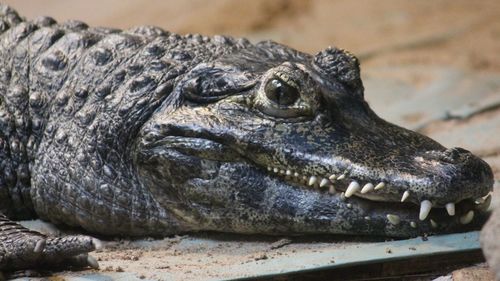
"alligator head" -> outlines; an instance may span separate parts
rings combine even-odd
[[[291,234],[322,233],[382,235],[404,237],[433,232],[449,232],[479,221],[479,213],[485,209],[493,183],[492,171],[485,162],[462,148],[446,148],[430,138],[384,121],[375,114],[364,99],[358,60],[347,52],[331,47],[312,57],[272,42],[264,42],[243,50],[239,50],[211,62],[197,65],[175,83],[172,93],[141,130],[136,146],[135,164],[141,180],[165,209],[172,213],[190,230],[211,230],[244,233]]]

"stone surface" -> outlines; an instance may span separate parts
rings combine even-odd
[[[384,67],[367,69],[364,74],[364,83],[367,89],[365,95],[369,102],[380,115],[390,121],[405,127],[416,130],[424,128],[436,121],[455,119],[466,119],[482,112],[500,107],[500,74],[482,73],[477,73],[450,68],[421,66],[402,66],[400,67]],[[495,119],[496,125],[500,124]]]
[[[468,281],[472,280],[477,281],[492,281],[494,280],[493,275],[486,266],[473,266],[453,271],[451,276],[453,281]]]

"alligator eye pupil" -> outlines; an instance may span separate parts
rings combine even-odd
[[[285,105],[285,106],[293,104],[297,100],[299,96],[298,90],[294,87],[287,84],[279,79],[272,79],[265,85],[265,93],[268,98],[272,101],[280,105]]]

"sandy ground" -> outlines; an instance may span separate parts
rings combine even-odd
[[[51,15],[59,21],[77,18],[91,25],[127,28],[138,25],[156,25],[173,32],[181,33],[224,34],[247,37],[254,41],[271,39],[307,52],[316,52],[330,45],[338,46],[349,50],[361,59],[367,99],[381,116],[400,125],[418,130],[435,138],[447,146],[462,146],[485,158],[493,168],[496,179],[500,179],[500,46],[500,0],[471,1],[467,0],[404,1],[393,0],[331,1],[238,0],[142,1],[123,0],[105,1],[91,0],[87,1],[49,0],[41,1],[9,0],[3,1],[15,7],[22,15],[31,18],[41,15]],[[246,238],[223,239],[218,236],[208,239],[183,236],[152,242],[111,241],[104,251],[94,254],[99,260],[103,272],[131,272],[138,278],[157,280],[185,279],[202,280],[206,277],[225,277],[211,275],[204,269],[225,267],[238,256],[240,264],[296,251],[317,251],[330,245],[319,243],[294,244],[268,251],[279,238],[270,238],[253,242],[244,241]],[[182,247],[196,240],[199,246]],[[176,271],[183,274],[173,276]]]

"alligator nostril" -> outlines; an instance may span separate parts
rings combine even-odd
[[[469,151],[462,148],[456,147],[452,148],[450,148],[443,151],[427,151],[423,156],[422,160],[434,160],[448,163],[452,164],[456,164],[467,161],[472,155]]]
[[[463,161],[472,153],[469,151],[459,147],[453,147],[455,148],[451,148],[444,151],[443,154],[444,155],[443,160],[447,160],[452,162],[456,162]]]

